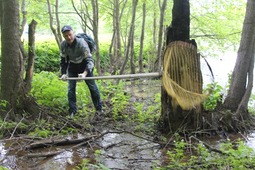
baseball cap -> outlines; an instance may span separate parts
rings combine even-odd
[[[69,31],[72,30],[72,27],[68,25],[66,25],[62,27],[61,32],[64,33],[65,31]]]

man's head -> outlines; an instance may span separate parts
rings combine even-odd
[[[68,25],[66,25],[62,27],[61,31],[64,38],[68,44],[72,44],[72,42],[73,42],[75,37],[72,27]]]

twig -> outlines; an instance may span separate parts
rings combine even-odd
[[[12,109],[8,112],[7,113],[0,128],[1,130],[4,125],[4,122],[6,122],[6,120],[9,114],[12,110]]]
[[[127,133],[139,138],[143,139],[150,142],[155,143],[162,145],[163,145],[163,143],[157,142],[154,141],[154,140],[140,136],[131,132],[123,130],[121,131],[120,129],[119,131],[115,131],[109,132],[107,133]]]
[[[92,136],[79,139],[75,139],[69,140],[71,139],[58,140],[54,140],[54,139],[42,141],[33,143],[25,147],[27,149],[36,149],[44,147],[52,146],[55,145],[53,146],[58,146],[69,145],[83,143],[81,142],[87,141],[96,136],[94,135]]]
[[[10,137],[10,139],[11,139],[16,131],[16,130],[21,123],[24,119],[24,115],[22,118],[16,126],[13,131]]]
[[[32,153],[25,156],[25,157],[30,158],[44,157],[48,157],[57,155],[62,153],[66,151],[67,150],[62,149],[64,150],[50,152],[40,153]]]
[[[63,120],[68,124],[73,127],[81,129],[86,129],[84,130],[88,131],[90,130],[86,128],[82,125],[75,122],[64,117],[55,115],[56,114],[48,113],[49,115],[53,117],[62,119]]]
[[[19,137],[15,137],[10,139],[11,138],[5,139],[0,140],[0,142],[12,141],[15,140],[15,141],[20,140],[25,140],[23,141],[28,140],[41,140],[44,138],[38,137],[24,136],[17,136]]]
[[[190,139],[192,139],[192,138],[199,142],[202,142],[200,143],[204,144],[205,147],[211,151],[212,151],[225,155],[227,154],[223,152],[210,146],[210,145],[205,142],[204,142],[193,136],[191,136]]]

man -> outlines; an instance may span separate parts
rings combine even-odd
[[[76,37],[71,26],[65,24],[61,30],[63,36],[65,40],[61,42],[60,48],[60,52],[61,62],[60,61],[61,69],[61,73],[62,75],[60,79],[65,80],[69,77],[93,77],[94,61],[92,58],[89,47],[86,41],[82,38]],[[102,114],[102,103],[100,97],[100,93],[96,84],[94,80],[85,80],[85,82],[89,88],[92,100],[97,114]],[[76,98],[76,80],[68,80],[68,95],[69,111],[71,117],[77,113]]]

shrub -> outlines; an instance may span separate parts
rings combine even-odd
[[[59,71],[60,66],[60,62],[59,49],[55,41],[47,41],[39,43],[36,46],[36,51],[35,49],[36,54],[35,61],[35,72],[45,71],[49,71],[54,72]]]

